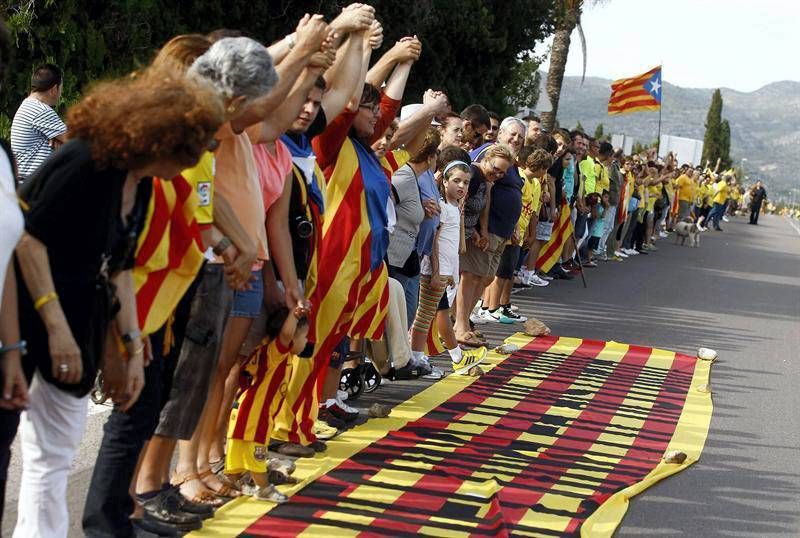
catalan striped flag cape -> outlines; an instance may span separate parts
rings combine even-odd
[[[660,109],[661,105],[662,90],[661,65],[643,74],[630,78],[620,79],[613,82],[611,88],[611,94],[608,105],[608,115],[613,115],[647,111],[656,111]]]
[[[573,234],[573,228],[570,211],[566,201],[562,199],[558,222],[554,224],[550,240],[542,246],[535,266],[543,272],[548,272],[560,259],[563,248],[567,241]]]
[[[374,155],[359,143],[348,137],[342,147],[326,188],[325,215],[318,255],[319,270],[311,300],[313,307],[309,339],[315,343],[315,356],[326,359],[344,337],[382,339],[388,304],[388,274],[384,259],[388,245],[387,215],[386,210],[390,189],[386,175]]]
[[[145,226],[139,238],[133,274],[136,293],[138,320],[143,334],[151,334],[160,329],[167,321],[190,286],[202,266],[203,260],[202,244],[199,227],[195,215],[199,200],[192,185],[181,174],[170,180],[153,178],[153,191],[149,205]]]
[[[388,176],[392,176],[394,172],[407,163],[410,159],[410,154],[405,149],[396,149],[385,154],[380,160],[382,168],[386,171]]]

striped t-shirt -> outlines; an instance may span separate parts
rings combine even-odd
[[[12,150],[16,159],[20,179],[28,178],[50,155],[52,151],[50,140],[65,133],[68,129],[53,108],[39,100],[28,96],[19,107],[12,122],[10,139]]]

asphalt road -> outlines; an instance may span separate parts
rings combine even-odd
[[[741,216],[725,226],[725,231],[704,233],[699,249],[675,246],[670,238],[659,242],[659,252],[587,270],[588,288],[584,289],[578,279],[514,294],[514,301],[524,313],[537,317],[550,326],[554,334],[646,345],[690,353],[702,346],[714,348],[721,354],[712,371],[714,410],[711,429],[700,463],[664,481],[634,499],[617,536],[680,536],[703,537],[726,536],[800,536],[800,346],[800,231],[783,218],[763,216],[759,226],[748,226]],[[80,517],[96,451],[102,435],[103,409],[95,409],[71,477],[68,494],[73,536],[80,536]],[[397,404],[430,383],[417,381],[391,384],[359,400],[358,407],[367,407],[374,401]],[[19,462],[16,456],[11,466],[2,536],[9,536],[16,517]],[[497,343],[513,331],[513,326],[495,325],[480,328]]]

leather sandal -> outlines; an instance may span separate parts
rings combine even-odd
[[[208,469],[198,474],[199,478],[213,494],[224,499],[233,499],[241,496],[243,494],[236,487],[234,482],[224,474],[219,475],[215,475],[222,484],[218,489],[215,489],[207,483],[203,479],[215,474],[209,469]]]
[[[183,485],[191,481],[196,480],[200,481],[205,489],[191,498],[181,493],[185,498],[194,503],[206,505],[216,508],[222,506],[225,502],[223,499],[219,498],[216,494],[209,490],[208,486],[203,482],[200,475],[196,473],[188,473],[184,475],[173,475],[171,482],[173,485],[179,488]]]

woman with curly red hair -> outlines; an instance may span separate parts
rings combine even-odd
[[[30,405],[21,417],[20,433],[23,465],[16,536],[66,536],[69,524],[66,500],[67,476],[86,423],[88,396],[98,370],[102,367],[108,393],[124,411],[135,402],[142,388],[145,348],[138,325],[131,268],[135,246],[146,211],[152,175],[169,178],[195,163],[211,142],[224,117],[218,94],[201,84],[158,70],[148,70],[135,76],[99,84],[67,113],[71,140],[53,155],[24,186],[20,194],[26,208],[25,233],[16,252],[25,284],[19,286],[21,335],[29,343],[25,366],[30,383]]]

